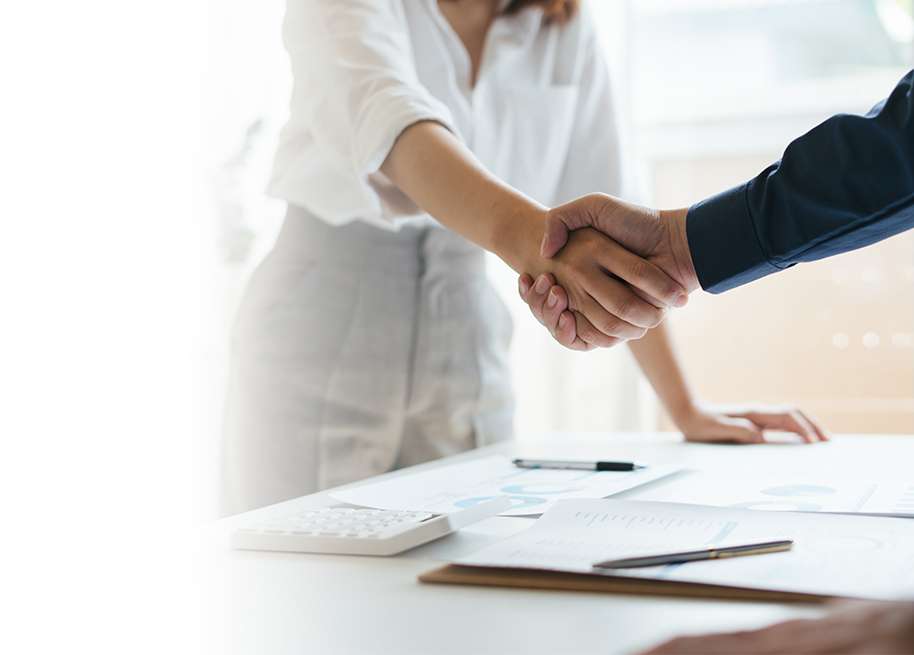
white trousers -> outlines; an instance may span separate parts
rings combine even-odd
[[[486,278],[484,251],[439,226],[405,228],[394,234],[358,222],[341,227],[330,226],[291,206],[275,247],[254,272],[243,299],[233,333],[223,449],[224,510],[231,514],[509,438],[512,434],[513,404],[507,355],[512,329],[510,315]]]

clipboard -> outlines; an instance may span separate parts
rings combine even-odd
[[[430,584],[449,584],[564,591],[685,597],[710,599],[822,604],[837,598],[834,596],[725,586],[697,583],[646,579],[529,569],[511,568],[495,568],[450,564],[418,575],[419,582]]]

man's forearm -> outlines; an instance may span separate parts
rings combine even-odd
[[[716,294],[802,262],[812,261],[860,248],[914,227],[914,70],[900,81],[889,97],[865,116],[835,115],[789,145],[781,160],[747,183],[694,205],[689,211],[687,224],[688,242],[701,287]]]

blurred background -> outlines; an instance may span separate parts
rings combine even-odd
[[[887,94],[914,62],[914,22],[910,0],[590,0],[611,67],[629,164],[642,192],[635,200],[658,207],[682,207],[750,178],[778,158],[788,142],[833,113],[863,113]],[[909,233],[862,251],[794,269],[723,296],[694,295],[689,307],[676,313],[670,321],[688,374],[702,399],[716,404],[755,401],[798,404],[837,432],[914,432],[914,234]],[[285,208],[264,194],[277,134],[286,117],[290,76],[280,37],[284,0],[210,2],[208,63],[203,84],[203,147],[206,296],[202,334],[205,443],[198,454],[199,468],[215,477],[229,330],[244,281],[271,245]],[[557,347],[516,297],[516,275],[493,257],[489,271],[515,317],[514,359],[518,438],[552,430],[670,429],[670,424],[624,348],[580,356]]]

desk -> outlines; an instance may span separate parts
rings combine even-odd
[[[598,654],[629,653],[678,634],[750,628],[787,618],[817,615],[822,610],[808,606],[507,589],[422,585],[416,575],[439,564],[441,559],[454,552],[466,552],[523,528],[531,518],[493,518],[474,526],[471,532],[455,535],[392,558],[377,558],[229,551],[224,541],[235,525],[274,513],[335,504],[326,491],[219,521],[205,532],[199,564],[206,618],[204,640],[213,652],[266,655],[409,654]],[[629,458],[657,464],[672,463],[685,468],[751,472],[810,473],[866,479],[909,480],[914,456],[914,437],[885,435],[839,436],[831,443],[812,446],[793,445],[723,446],[686,444],[672,434],[629,435],[560,434],[535,442],[501,444],[380,476],[389,477],[495,453],[527,456]],[[637,489],[618,496],[637,499]]]

